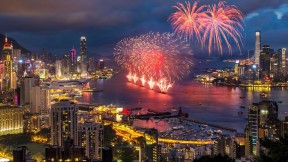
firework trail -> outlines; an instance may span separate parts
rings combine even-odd
[[[207,10],[206,13],[206,18],[204,19],[205,23],[205,28],[206,28],[203,34],[202,45],[206,44],[206,40],[208,44],[208,51],[210,54],[213,46],[214,50],[217,47],[218,52],[223,53],[223,39],[226,44],[230,54],[231,52],[232,54],[232,49],[231,45],[229,41],[229,38],[233,38],[232,39],[237,46],[240,51],[241,51],[240,44],[242,45],[242,36],[241,31],[243,31],[244,30],[242,26],[241,22],[243,22],[243,16],[240,10],[238,10],[236,6],[232,5],[227,5],[226,2],[221,1],[217,4],[209,5]]]
[[[190,2],[186,2],[186,7],[185,5],[178,2],[178,6],[174,6],[177,10],[176,12],[170,15],[168,20],[171,24],[173,29],[176,34],[187,39],[190,39],[195,35],[199,42],[201,39],[201,35],[200,35],[203,31],[204,27],[204,23],[203,20],[206,16],[206,14],[202,12],[204,10],[206,6],[201,6],[197,8],[198,3],[196,2],[195,1],[191,7]]]
[[[212,50],[217,48],[218,51],[221,55],[223,52],[223,43],[225,43],[230,53],[232,53],[232,47],[229,41],[233,41],[241,52],[240,46],[243,45],[242,40],[242,36],[241,32],[244,30],[242,24],[244,21],[243,16],[240,10],[236,6],[232,5],[227,5],[225,1],[221,1],[217,4],[209,5],[205,5],[198,7],[197,1],[191,6],[189,2],[186,2],[186,7],[184,4],[178,3],[178,6],[174,6],[177,10],[175,13],[171,14],[168,20],[171,24],[175,34],[182,36],[182,37],[191,39],[195,35],[198,41],[200,41],[203,48],[208,43],[208,53],[210,54]]]
[[[174,35],[175,34],[163,33],[164,34],[150,32],[150,33],[142,35],[137,37],[129,38],[124,39],[117,43],[114,53],[116,62],[128,71],[127,79],[136,83],[140,81],[142,86],[148,85],[150,89],[153,89],[156,84],[161,92],[166,93],[168,90],[176,81],[181,79],[190,73],[190,68],[192,64],[190,57],[186,57],[192,53],[192,52],[187,43]]]

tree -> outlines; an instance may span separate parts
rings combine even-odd
[[[281,138],[278,140],[271,140],[266,138],[264,139],[260,139],[261,148],[260,153],[260,155],[257,160],[259,162],[273,161],[274,162],[286,162],[288,159],[288,139],[286,136],[285,138]]]

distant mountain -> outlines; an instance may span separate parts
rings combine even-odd
[[[20,49],[21,51],[21,53],[28,55],[26,54],[31,53],[31,51],[25,48],[18,43],[17,42],[17,41],[12,38],[8,37],[8,43],[12,44],[11,43],[12,41],[13,48],[16,49]],[[1,34],[0,35],[0,48],[2,50],[0,50],[2,54],[3,47],[5,42],[5,35]]]

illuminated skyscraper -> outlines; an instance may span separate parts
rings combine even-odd
[[[286,48],[282,48],[278,50],[279,58],[280,68],[281,66],[280,71],[285,78],[287,76],[286,67]]]
[[[270,46],[268,45],[264,45],[263,48],[262,52],[260,52],[259,67],[259,72],[260,76],[259,79],[264,79],[262,78],[269,77],[270,75]]]
[[[3,60],[6,59],[8,54],[9,54],[11,58],[13,55],[13,45],[9,43],[8,44],[8,39],[6,35],[5,40],[5,42],[3,48],[2,58]]]
[[[78,127],[78,135],[79,141],[78,139],[79,145],[85,148],[86,156],[94,160],[101,160],[102,156],[103,138],[103,132],[104,128],[102,124],[99,124],[91,122],[86,122],[82,124],[79,124]]]
[[[60,102],[53,105],[52,104],[51,115],[51,144],[53,145],[64,146],[64,141],[68,139],[73,139],[73,144],[76,145],[78,144],[77,117],[78,107],[74,103],[70,103],[70,101],[68,100],[61,100]]]
[[[56,60],[55,63],[55,76],[56,78],[60,78],[62,76],[61,69],[62,65],[61,64],[61,60]]]
[[[255,39],[255,47],[254,51],[255,63],[257,66],[258,68],[259,66],[260,59],[261,45],[261,33],[260,31],[256,31],[255,36],[256,36]]]
[[[76,50],[75,51],[74,46],[70,51],[71,58],[71,62],[74,64],[76,64],[77,59]]]
[[[77,69],[77,58],[76,51],[73,46],[73,49],[70,50],[71,66],[70,64],[71,68],[70,66],[70,72],[75,73]]]
[[[87,50],[86,41],[86,37],[84,36],[83,35],[80,39],[80,48],[81,64],[81,73],[82,75],[86,75],[87,71],[87,59],[86,61],[87,57]]]

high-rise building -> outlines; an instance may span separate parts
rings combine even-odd
[[[35,113],[46,113],[50,110],[51,106],[51,101],[50,90],[46,88],[38,86],[33,86],[30,92],[31,102],[31,107],[30,112]]]
[[[262,52],[260,52],[260,57],[259,68],[259,72],[260,74],[259,79],[264,79],[268,77],[269,79],[270,75],[270,46],[268,45],[264,45],[263,48]]]
[[[283,77],[286,77],[287,75],[286,60],[286,48],[282,48],[278,50],[279,58],[279,64],[281,65],[280,67],[280,71]]]
[[[216,138],[215,142],[214,140],[213,150],[213,154],[216,155],[221,154],[223,156],[227,155],[228,156],[232,159],[236,159],[236,152],[237,146],[236,148],[237,143],[235,139],[236,138],[233,138],[228,135],[221,135],[220,137]]]
[[[153,162],[158,162],[160,159],[161,149],[161,145],[158,144],[158,133],[157,129],[152,129],[145,131],[145,136],[149,136],[150,140],[148,141],[146,141],[145,152],[146,152],[147,160]]]
[[[279,72],[280,68],[279,61],[279,54],[277,53],[273,53],[271,54],[270,63],[270,78],[274,80],[272,81],[278,81],[279,79],[279,75],[280,77]]]
[[[15,134],[22,133],[23,131],[23,115],[24,111],[21,107],[15,106],[6,105],[2,105],[1,107],[0,105],[0,135]]]
[[[21,49],[14,49],[13,52],[13,60],[17,62],[19,59],[20,61],[21,55]]]
[[[245,130],[245,154],[246,156],[251,155],[258,155],[259,143],[259,138],[265,138],[263,137],[272,138],[279,136],[280,136],[279,128],[278,128],[280,124],[277,119],[278,115],[278,106],[276,102],[272,101],[263,101],[259,103],[253,103],[253,104],[249,106],[248,113],[248,119],[247,124]]]
[[[60,78],[62,75],[61,71],[62,65],[61,64],[61,60],[56,60],[55,63],[55,76],[56,78]]]
[[[70,51],[71,65],[70,71],[73,73],[76,73],[77,71],[77,54],[75,48],[74,50],[74,46]]]
[[[86,37],[84,36],[83,35],[80,39],[80,48],[81,64],[81,75],[84,76],[86,75],[87,71],[87,50],[86,41]]]
[[[68,100],[61,100],[61,101],[53,105],[52,104],[51,115],[51,144],[54,145],[62,146],[64,145],[64,141],[68,139],[73,139],[75,145],[79,144],[78,143],[77,118],[78,106]]]
[[[95,57],[90,57],[88,61],[88,71],[89,73],[93,73],[94,72],[95,74],[97,64],[96,61]]]
[[[77,58],[76,49],[75,51],[74,46],[70,51],[70,56],[71,54],[70,59],[71,57],[71,62],[74,64],[76,64]]]
[[[13,69],[12,68],[12,63],[11,56],[8,52],[4,60],[4,69],[2,84],[2,89],[8,90],[10,89],[14,89],[17,87],[14,87],[12,83],[13,83],[13,79],[17,79],[13,77],[12,74]]]
[[[21,84],[20,91],[21,95],[20,93],[21,98],[23,97],[24,97],[24,103],[26,104],[30,104],[32,102],[31,99],[31,92],[30,92],[33,86],[35,86],[35,79],[32,77],[25,77],[24,80],[24,84]],[[23,99],[21,99],[19,99],[21,100]]]
[[[261,45],[261,33],[260,31],[256,31],[255,34],[255,47],[254,51],[255,63],[258,68],[259,66],[260,61],[259,58],[260,60]]]
[[[86,156],[90,159],[97,160],[101,160],[102,156],[103,138],[103,132],[104,128],[102,124],[95,123],[91,122],[86,122],[82,124],[79,124],[78,127],[78,145],[84,147],[85,149]]]
[[[98,68],[99,70],[103,70],[105,66],[105,63],[103,59],[100,59],[98,64]]]
[[[8,38],[6,35],[4,44],[3,49],[2,56],[2,60],[6,60],[4,59],[8,56],[6,55],[10,55],[11,58],[13,58],[13,45],[8,42]]]

